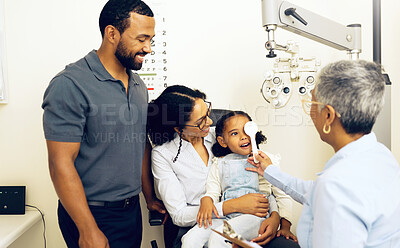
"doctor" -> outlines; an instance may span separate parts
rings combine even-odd
[[[371,130],[384,103],[384,79],[381,73],[381,68],[374,63],[363,61],[338,61],[327,66],[321,70],[313,95],[310,112],[314,125],[322,140],[331,146],[336,153],[326,164],[316,181],[305,181],[290,176],[279,170],[263,152],[255,156],[260,162],[255,164],[252,157],[248,160],[257,168],[246,168],[262,175],[270,182],[283,190],[299,203],[303,204],[303,208],[297,228],[297,233],[300,246],[304,248],[311,247],[319,248],[342,247],[400,247],[400,171],[399,166],[392,154],[385,146],[378,142],[375,135]],[[306,110],[307,101],[303,101],[303,106]]]

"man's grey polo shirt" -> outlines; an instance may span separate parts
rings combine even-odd
[[[75,166],[82,181],[85,191],[88,200],[115,201],[124,199],[140,193],[141,189],[141,170],[146,138],[147,104],[148,100],[147,88],[138,75],[129,70],[129,80],[128,95],[122,82],[113,78],[103,66],[94,50],[77,62],[69,65],[61,72],[52,79],[44,95],[44,100],[42,106],[44,110],[43,123],[45,138],[49,140],[63,142],[80,142],[80,150],[75,162]]]

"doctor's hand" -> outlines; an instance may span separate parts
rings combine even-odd
[[[263,152],[262,151],[258,151],[258,154],[255,154],[256,159],[260,162],[256,163],[254,162],[254,158],[253,156],[249,157],[247,161],[251,164],[255,166],[257,168],[253,168],[249,167],[245,169],[248,171],[256,172],[262,176],[263,176],[264,172],[264,171],[268,166],[272,164],[272,162],[270,158]]]

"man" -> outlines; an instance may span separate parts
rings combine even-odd
[[[137,74],[130,71],[141,69],[145,55],[151,52],[151,40],[154,36],[155,21],[151,9],[141,0],[109,0],[100,14],[99,25],[103,40],[99,49],[94,50],[78,61],[69,65],[52,80],[45,93],[42,107],[44,111],[43,122],[45,136],[48,150],[50,175],[59,198],[58,216],[60,228],[68,247],[140,247],[142,236],[142,220],[138,196],[141,191],[142,162],[143,164],[143,191],[149,209],[165,213],[163,206],[154,196],[149,171],[149,148],[146,144],[146,127],[148,95],[146,86]]]

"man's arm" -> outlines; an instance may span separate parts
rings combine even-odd
[[[147,141],[146,143],[145,150],[143,158],[142,167],[142,178],[141,176],[142,184],[142,191],[147,204],[147,208],[151,211],[157,211],[160,213],[165,214],[166,212],[165,207],[161,201],[156,197],[154,189],[154,182],[152,173],[151,168],[151,146],[149,142]],[[167,215],[166,214],[163,223],[164,224],[167,219]]]
[[[80,247],[109,247],[107,239],[104,234],[100,231],[88,206],[83,186],[80,178],[75,168],[74,162],[79,152],[80,143],[60,142],[51,141],[47,140],[47,144],[50,175],[54,185],[57,194],[62,204],[78,228],[80,236],[79,241]]]

